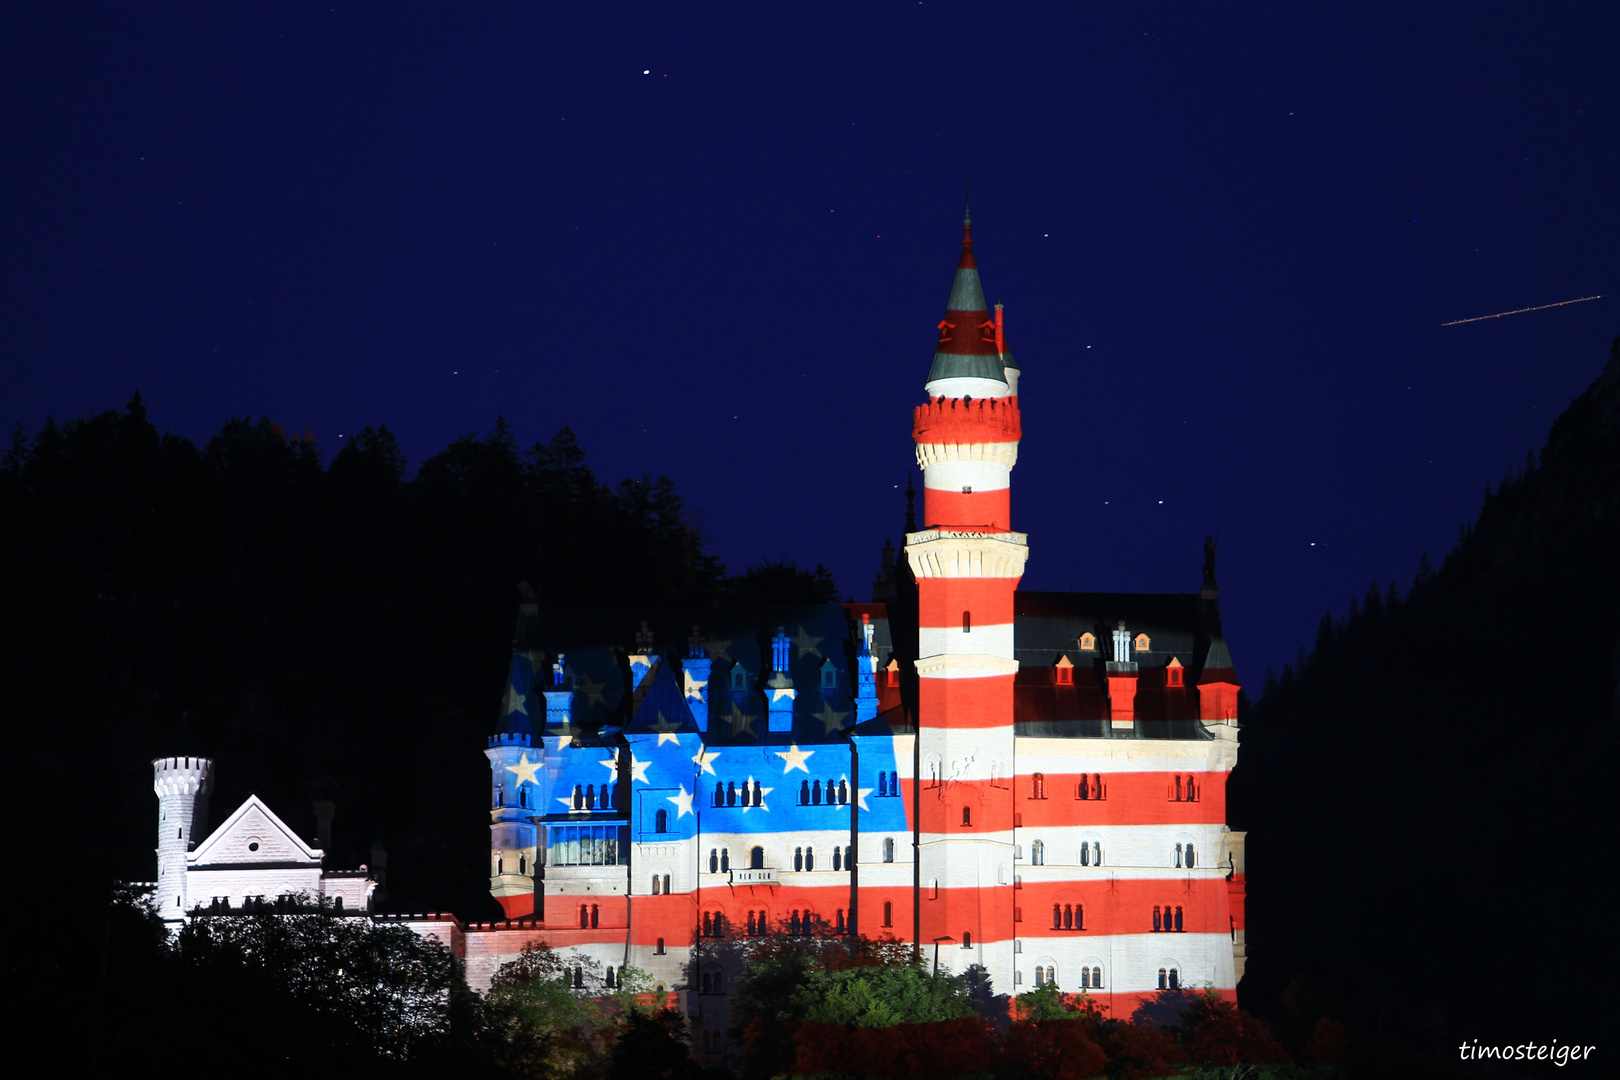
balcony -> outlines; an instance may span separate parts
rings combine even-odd
[[[730,884],[735,885],[778,884],[777,870],[773,868],[748,868],[730,870]]]

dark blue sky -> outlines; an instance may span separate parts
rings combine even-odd
[[[10,5],[0,16],[0,421],[27,427],[121,405],[138,387],[158,424],[202,441],[232,415],[268,415],[289,430],[313,429],[328,456],[361,425],[387,424],[415,462],[503,414],[525,446],[571,425],[605,480],[645,472],[672,476],[731,568],[778,555],[831,566],[842,589],[864,600],[884,537],[899,538],[910,431],[957,253],[963,177],[972,176],[979,266],[1024,372],[1025,437],[1013,487],[1014,525],[1031,533],[1030,588],[1194,590],[1205,532],[1220,531],[1223,598],[1234,655],[1251,688],[1375,577],[1409,583],[1420,552],[1443,553],[1493,484],[1599,370],[1619,329],[1620,9],[1608,4],[1163,5],[928,3],[492,5]],[[1441,322],[1594,294],[1604,300],[1461,326]]]

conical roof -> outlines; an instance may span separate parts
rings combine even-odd
[[[964,216],[962,250],[944,318],[939,324],[936,351],[928,378],[929,382],[950,378],[976,378],[1005,382],[997,344],[993,318],[988,310],[974,257],[971,217]]]

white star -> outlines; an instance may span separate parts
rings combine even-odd
[[[760,790],[760,800],[757,808],[767,812],[769,808],[765,800],[774,788],[761,786]],[[751,799],[743,805],[744,812],[750,809],[756,808]],[[743,786],[751,793],[753,785],[753,780],[751,776],[748,782]]]
[[[679,744],[679,739],[677,734],[673,732],[659,732],[656,746],[663,746],[666,742]]]
[[[692,758],[693,762],[701,767],[702,773],[715,774],[713,763],[720,755],[720,751],[704,749]]]
[[[507,713],[522,713],[527,715],[526,700],[525,696],[519,693],[516,687],[512,685],[509,689],[507,708]]]
[[[667,797],[667,800],[676,805],[678,809],[677,820],[691,813],[691,806],[694,795],[686,791],[684,785],[680,785],[680,795],[672,797]]]
[[[632,782],[638,780],[645,783],[648,782],[647,771],[652,761],[643,762],[638,760],[632,755],[631,768]]]
[[[615,758],[612,758],[599,761],[600,764],[616,777],[617,774],[618,764]]]
[[[870,810],[866,803],[866,796],[871,793],[874,789],[857,789],[857,804],[861,810]]]
[[[809,757],[814,755],[817,751],[801,751],[796,744],[792,744],[789,751],[783,752],[776,752],[776,756],[783,758],[785,762],[784,775],[795,769],[808,773],[806,762]]]
[[[543,766],[543,761],[530,762],[526,753],[522,753],[518,766],[505,766],[506,771],[512,772],[518,776],[520,785],[525,782],[538,784],[535,773]]]

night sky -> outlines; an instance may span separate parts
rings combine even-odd
[[[1374,577],[1408,586],[1422,551],[1440,558],[1483,497],[1598,372],[1620,327],[1619,7],[1609,4],[1193,5],[867,3],[843,5],[506,4],[8,5],[0,16],[0,422],[37,428],[144,397],[155,423],[202,442],[230,416],[267,415],[292,433],[312,429],[328,459],[361,426],[388,425],[414,464],[504,415],[524,447],[571,426],[602,479],[668,474],[730,569],[781,556],[831,567],[842,591],[866,600],[882,543],[902,530],[911,408],[920,398],[957,255],[965,178],[972,177],[976,248],[989,300],[1005,301],[1009,343],[1023,370],[1024,441],[1013,481],[1013,525],[1032,537],[1026,588],[1173,591],[1197,589],[1204,534],[1219,531],[1223,611],[1241,677],[1254,690]],[[1440,323],[1596,294],[1603,300],[1457,326]]]

